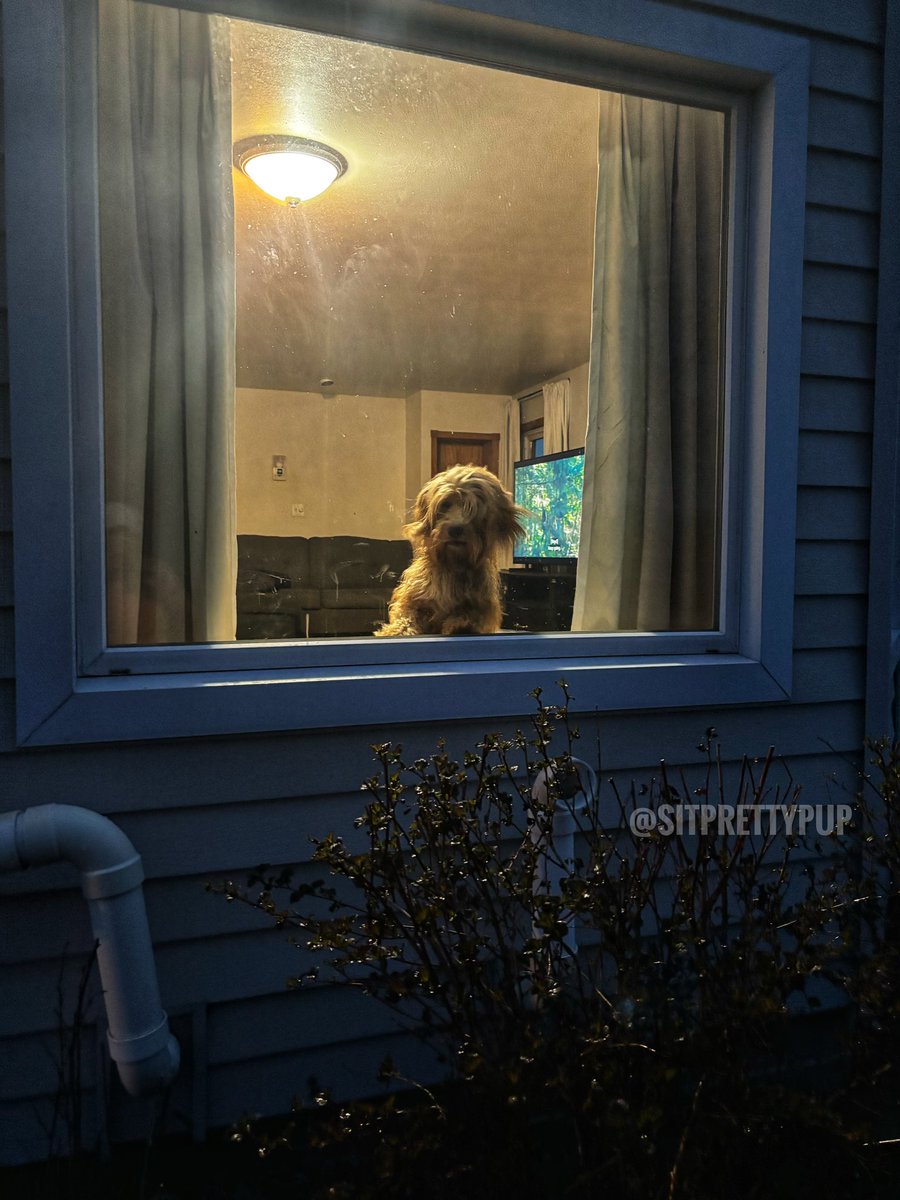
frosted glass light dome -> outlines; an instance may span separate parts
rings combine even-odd
[[[347,170],[347,161],[340,153],[329,147],[311,140],[287,135],[267,135],[243,140],[235,146],[234,156],[236,165],[261,189],[278,201],[293,207],[322,193]]]

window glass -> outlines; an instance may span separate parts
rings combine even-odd
[[[440,516],[415,500],[434,474],[471,462],[497,476],[504,492],[529,499],[522,532],[475,507],[454,489],[444,513],[455,529],[482,520],[428,570],[446,570],[455,603],[464,607],[484,581],[465,565],[476,552],[496,564],[502,631],[717,629],[723,537],[724,114],[344,39],[144,4],[101,0],[99,142],[108,638],[110,646],[372,636],[380,628],[413,553],[409,537]],[[274,149],[313,157],[319,183],[289,181],[275,197],[262,189]],[[481,632],[471,617],[425,629],[392,621],[391,632]],[[522,395],[540,395],[542,426],[529,436]],[[522,479],[525,460],[544,474]]]

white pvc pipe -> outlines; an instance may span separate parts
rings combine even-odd
[[[49,804],[0,815],[0,872],[65,861],[70,862],[81,871],[82,891],[88,903],[93,934],[97,942],[97,960],[107,1016],[109,1049],[124,1087],[133,1096],[145,1095],[169,1086],[179,1070],[180,1052],[161,1005],[154,959],[141,886],[143,879],[141,860],[129,839],[111,820],[97,813],[77,806]]]
[[[574,837],[578,827],[578,816],[594,803],[596,795],[596,774],[584,760],[572,758],[571,762],[578,774],[580,789],[570,797],[560,795],[555,802],[550,833],[543,832],[536,822],[531,827],[532,840],[543,849],[536,862],[533,892],[559,896],[562,892],[562,880],[570,875],[574,868]],[[552,768],[544,768],[538,774],[532,789],[532,798],[546,804],[549,783],[554,773]],[[577,951],[577,938],[572,914],[568,914],[565,918],[567,931],[563,939],[566,951],[573,956]],[[537,937],[540,931],[536,928],[534,932]]]

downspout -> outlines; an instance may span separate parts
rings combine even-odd
[[[49,804],[0,815],[0,871],[6,872],[65,861],[80,869],[83,894],[88,902],[92,930],[97,944],[97,960],[107,1016],[109,1050],[125,1089],[133,1096],[144,1096],[170,1085],[179,1070],[180,1052],[161,1005],[153,953],[142,892],[143,871],[140,857],[125,834],[109,819],[83,807]]]
[[[579,818],[596,803],[597,793],[596,773],[585,761],[575,758],[570,758],[574,773],[572,780],[559,780],[550,829],[543,833],[537,820],[531,825],[531,838],[542,849],[536,863],[532,889],[535,894],[562,896],[562,881],[571,875],[575,864],[574,837],[579,828]],[[555,774],[554,768],[549,766],[538,772],[532,790],[532,798],[540,803],[542,808],[546,806],[550,784]],[[563,940],[565,955],[574,956],[577,952],[577,939],[573,914],[567,913],[562,917],[567,927]],[[534,928],[534,937],[540,936],[540,929]]]

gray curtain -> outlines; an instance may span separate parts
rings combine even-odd
[[[723,118],[721,114],[640,98],[601,93],[598,192],[584,502],[573,627],[582,630],[709,629],[716,624],[719,527],[721,246],[722,242]]]
[[[222,19],[119,0],[100,0],[100,65],[99,158],[107,547],[107,620],[110,645],[232,640],[235,634],[234,329],[235,325],[230,73],[227,25]]]

